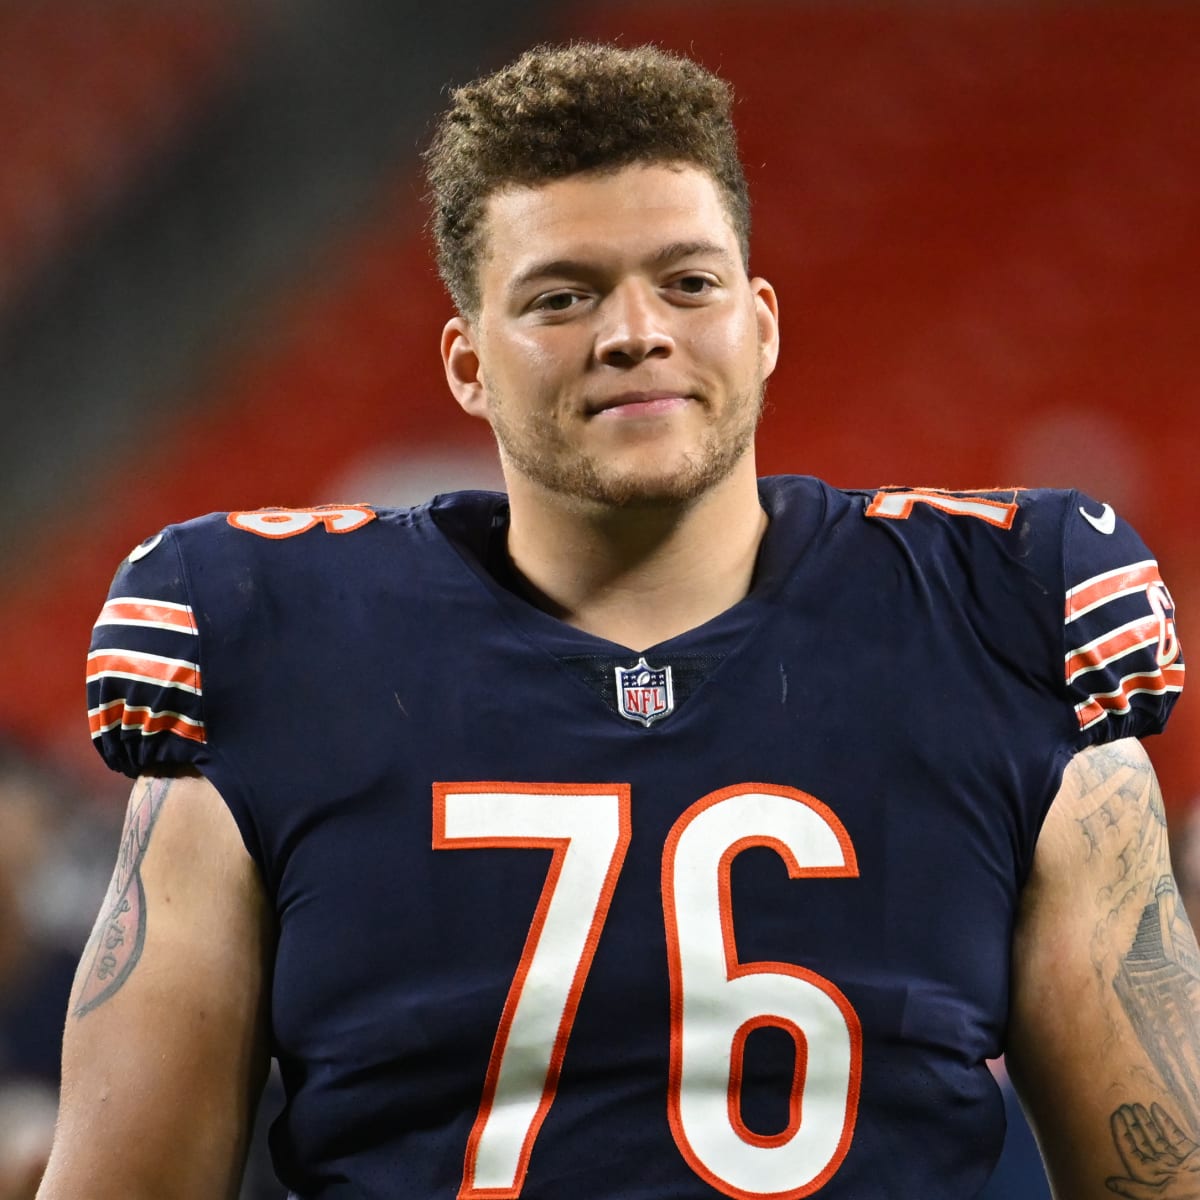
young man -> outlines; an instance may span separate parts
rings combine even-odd
[[[277,1057],[289,1099],[271,1137],[279,1175],[295,1196],[699,1200],[704,1197],[971,1197],[984,1185],[1003,1139],[1002,1103],[985,1061],[1007,1049],[1060,1196],[1200,1196],[1196,939],[1175,901],[1158,790],[1136,737],[1160,729],[1184,677],[1170,597],[1145,546],[1109,507],[1073,493],[840,492],[809,478],[755,479],[753,433],[778,350],[778,304],[770,283],[748,274],[748,205],[723,82],[655,49],[543,48],[456,95],[429,156],[441,267],[458,309],[441,339],[450,390],[496,433],[509,495],[447,495],[409,512],[356,506],[232,513],[171,527],[130,554],[101,613],[91,660],[93,732],[109,763],[137,776],[113,886],[80,969],[65,1036],[62,1118],[42,1197],[232,1197],[267,1056]]]

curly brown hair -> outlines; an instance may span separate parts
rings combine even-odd
[[[676,163],[693,165],[707,171],[718,185],[740,245],[744,263],[748,263],[750,214],[748,193],[731,116],[733,97],[730,85],[692,60],[646,45],[630,48],[590,43],[537,46],[500,71],[455,90],[425,155],[439,271],[460,313],[473,320],[480,310],[478,268],[484,240],[483,219],[487,200],[496,190],[509,185],[535,185],[581,172],[615,170],[634,163]]]

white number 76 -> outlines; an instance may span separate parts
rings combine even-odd
[[[854,848],[841,822],[824,804],[803,792],[779,785],[747,784],[712,793],[693,804],[676,822],[664,847],[662,877],[672,1002],[668,1116],[676,1143],[691,1168],[717,1190],[734,1198],[790,1200],[814,1193],[837,1171],[849,1147],[857,1113],[861,1068],[861,1027],[851,1004],[829,980],[789,962],[738,962],[728,880],[733,857],[750,846],[767,846],[779,853],[792,877],[858,875]],[[627,785],[465,783],[434,785],[434,848],[549,847],[554,855],[500,1019],[477,1116],[468,1141],[459,1200],[514,1200],[520,1195],[535,1140],[555,1096],[568,1038],[630,839],[630,797]],[[746,1038],[764,1025],[782,1029],[794,1039],[795,1061],[788,1124],[779,1134],[759,1135],[746,1128],[740,1113],[741,1068]]]

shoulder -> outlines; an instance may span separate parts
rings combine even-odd
[[[809,510],[818,537],[852,546],[863,575],[920,577],[935,594],[979,602],[985,608],[1020,597],[1022,609],[1041,604],[1055,612],[1055,595],[1060,606],[1063,586],[1063,536],[1076,494],[1060,490],[1011,488],[950,491],[926,487],[889,486],[867,489],[839,489],[812,479],[792,478],[778,481],[776,495],[786,496],[793,511]]]
[[[1184,683],[1184,661],[1175,623],[1175,603],[1161,575],[1158,562],[1137,531],[1110,506],[1075,490],[1048,489],[987,491],[972,494],[931,492],[923,489],[881,489],[865,502],[864,517],[890,521],[939,559],[954,563],[965,587],[974,594],[985,588],[1006,600],[1014,596],[1013,580],[1024,577],[1046,601],[1036,607],[1054,624],[1062,655],[1061,679],[1078,728],[1080,746],[1160,732]]]
[[[118,564],[100,622],[124,628],[124,636],[156,637],[145,622],[147,616],[179,626],[184,617],[165,618],[166,612],[186,613],[194,633],[202,635],[248,618],[269,594],[294,595],[311,590],[312,580],[352,571],[357,577],[381,559],[378,550],[381,539],[404,544],[412,522],[410,512],[375,509],[362,504],[212,513],[167,526],[136,547]]]
[[[862,518],[871,523],[887,523],[887,527],[912,543],[940,547],[949,542],[981,548],[992,545],[1014,559],[1045,558],[1056,561],[1062,533],[1075,493],[1058,489],[989,488],[966,491],[953,491],[924,487],[889,487],[851,492]]]
[[[167,527],[135,547],[121,562],[92,629],[86,673],[89,724],[94,745],[109,766],[134,778],[143,772],[164,771],[192,765],[207,739],[203,709],[198,627],[195,610],[175,527]]]
[[[1085,745],[1160,732],[1184,684],[1185,664],[1175,620],[1175,604],[1155,557],[1138,533],[1107,504],[1076,494],[1063,539],[1064,677]]]
[[[1108,505],[1075,490],[1014,488],[950,491],[921,487],[888,487],[866,490],[839,490],[824,486],[825,506],[830,513],[887,532],[912,554],[934,558],[956,555],[973,570],[993,559],[1039,575],[1046,594],[1062,602],[1066,618],[1076,620],[1112,601],[1148,591],[1170,601],[1155,557],[1135,529]]]
[[[206,569],[214,565],[227,570],[231,565],[252,562],[278,568],[310,561],[319,563],[324,557],[361,551],[363,542],[377,543],[382,537],[404,541],[405,533],[413,527],[420,510],[376,508],[362,503],[295,508],[277,507],[208,514],[168,528],[163,533],[174,542],[187,568]]]
[[[93,628],[87,666],[89,720],[93,740],[108,765],[131,776],[203,763],[207,757],[214,698],[269,659],[279,645],[307,645],[315,628],[355,626],[357,608],[371,603],[385,588],[399,597],[423,589],[430,572],[444,571],[448,549],[432,523],[428,506],[410,510],[379,509],[357,504],[214,513],[169,526],[147,539],[121,561]]]
[[[988,644],[1016,662],[1021,671],[1036,675],[1070,705],[1075,747],[1160,731],[1184,683],[1184,661],[1175,624],[1175,604],[1154,556],[1138,532],[1110,506],[1075,490],[1004,488],[965,492],[916,487],[839,490],[813,480],[787,479],[773,485],[799,511],[805,502],[816,511],[826,537],[852,535],[851,568],[881,588],[891,578],[904,577],[942,613],[954,612]]]
[[[863,489],[838,488],[812,477],[782,476],[762,480],[764,496],[772,513],[819,509],[826,523],[849,522],[886,531],[914,546],[936,548],[948,540],[1005,546],[1013,553],[1027,554],[1034,545],[1056,548],[1075,504],[1082,502],[1077,492],[1059,489],[990,488],[966,491],[892,485]]]
[[[391,508],[360,504],[326,504],[300,508],[278,507],[213,513],[169,527],[146,544],[147,548],[160,543],[173,547],[184,586],[206,601],[206,610],[228,620],[230,607],[247,613],[263,600],[264,591],[276,590],[286,597],[304,593],[314,600],[328,584],[344,596],[352,583],[366,592],[380,578],[417,581],[446,569],[448,544],[459,540],[483,542],[505,498],[496,494],[463,492],[436,496],[426,503],[408,508]],[[141,547],[135,554],[150,556]]]

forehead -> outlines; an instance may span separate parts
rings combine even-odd
[[[481,281],[484,291],[500,280],[521,274],[533,260],[564,258],[634,259],[652,254],[665,243],[708,242],[724,247],[735,260],[740,257],[737,237],[718,185],[708,173],[694,166],[634,165],[610,172],[586,172],[535,186],[511,186],[493,193],[486,204]]]

